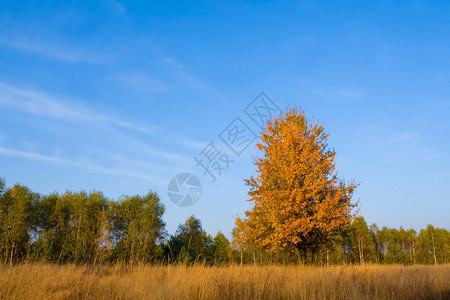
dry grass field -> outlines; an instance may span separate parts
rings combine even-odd
[[[189,267],[175,266],[88,266],[37,264],[25,264],[12,267],[0,265],[0,299],[450,299],[450,265],[430,266],[388,266],[374,265],[317,267],[275,266],[248,266],[210,267],[198,265]]]

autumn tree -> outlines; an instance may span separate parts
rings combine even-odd
[[[351,182],[347,183],[337,178],[336,173],[335,158],[336,152],[328,147],[327,139],[328,135],[321,124],[308,119],[301,109],[294,108],[288,110],[280,117],[270,120],[261,135],[261,142],[256,145],[264,154],[263,158],[255,158],[256,169],[257,174],[246,181],[250,188],[251,201],[253,208],[245,213],[246,217],[242,220],[237,218],[236,225],[248,240],[253,240],[257,246],[269,252],[274,252],[278,249],[294,245],[304,256],[307,252],[314,253],[333,236],[336,231],[349,225],[353,218],[356,204],[351,203],[351,197],[357,185]]]
[[[241,267],[243,265],[244,253],[245,247],[248,242],[246,238],[244,229],[243,228],[245,225],[240,218],[236,218],[236,225],[232,232],[232,237],[233,237],[231,245],[234,250],[239,252],[239,259]]]
[[[235,220],[235,227],[232,232],[232,248],[239,253],[239,259],[241,266],[245,260],[251,260],[255,265],[256,261],[256,252],[261,252],[262,249],[259,247],[254,238],[250,233],[253,226],[253,220],[249,219],[243,221],[238,216]]]

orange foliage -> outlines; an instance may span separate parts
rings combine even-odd
[[[321,124],[306,119],[305,113],[300,109],[288,109],[280,118],[275,118],[268,122],[266,129],[262,134],[261,142],[256,145],[264,153],[264,157],[255,159],[257,175],[245,181],[251,188],[249,194],[254,205],[252,210],[246,212],[246,218],[242,220],[238,219],[236,225],[241,232],[241,238],[245,236],[246,240],[268,251],[273,252],[282,247],[293,246],[303,250],[307,247],[313,248],[331,237],[333,233],[349,224],[354,217],[353,211],[357,204],[351,204],[351,198],[352,194],[357,185],[351,182],[346,183],[336,177],[336,170],[334,162],[336,153],[328,148],[327,139],[328,135]]]

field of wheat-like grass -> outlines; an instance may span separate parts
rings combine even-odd
[[[24,264],[11,267],[4,265],[0,265],[0,299],[450,299],[450,265],[430,266],[389,266],[375,265],[322,267],[282,266],[244,266],[212,267],[197,265],[187,267],[179,266],[89,266],[35,264]]]

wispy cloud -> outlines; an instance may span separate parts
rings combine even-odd
[[[154,134],[155,132],[155,128],[157,128],[153,126],[151,127],[147,125],[141,125],[124,121],[116,121],[116,125],[124,128],[128,128],[132,130],[141,132],[147,134]]]
[[[154,54],[161,57],[157,58],[158,64],[157,66],[152,66],[153,69],[157,68],[162,70],[163,80],[160,75],[157,79],[151,74],[138,71],[133,71],[119,72],[112,77],[113,80],[130,89],[137,92],[150,92],[155,93],[167,91],[171,87],[181,85],[190,89],[194,89],[204,88],[205,86],[204,82],[187,71],[184,65],[172,57],[168,58],[166,54]]]
[[[332,87],[334,88],[328,87],[329,88],[323,88],[310,90],[312,94],[321,98],[333,101],[343,101],[356,100],[360,99],[364,96],[364,92],[360,89],[352,87]]]
[[[178,144],[189,147],[190,148],[201,151],[202,150],[206,147],[208,143],[187,138],[176,135],[171,134],[167,134],[166,136],[165,134],[165,139],[169,141],[175,142]]]
[[[116,129],[112,131],[114,135],[114,140],[122,142],[121,144],[127,145],[140,152],[150,156],[162,158],[168,161],[175,161],[185,164],[191,163],[191,157],[169,151],[156,149],[143,141],[127,134],[118,128],[127,129],[150,135],[160,134],[163,139],[168,139],[182,145],[197,149],[201,146],[201,144],[188,138],[179,136],[169,132],[162,128],[137,122],[131,122],[110,114],[99,112],[85,105],[78,103],[78,104],[71,100],[46,94],[28,89],[19,88],[0,82],[0,108],[25,113],[41,116],[66,122],[74,122],[84,124],[97,124],[103,126],[109,126]]]
[[[147,155],[156,157],[164,159],[170,162],[175,162],[180,163],[185,165],[192,163],[192,158],[188,156],[182,154],[176,153],[169,151],[156,149],[139,139],[132,137],[126,135],[116,134],[116,138],[125,144],[137,151],[138,151]]]
[[[109,168],[94,164],[82,159],[65,159],[60,157],[44,155],[38,153],[2,147],[0,145],[0,155],[16,157],[48,162],[58,164],[62,164],[91,170],[110,174],[146,180],[161,181],[161,179],[155,176],[134,170],[130,170],[119,168]],[[159,182],[163,184],[166,182]]]
[[[81,62],[95,63],[102,62],[105,56],[101,57],[93,54],[86,48],[63,46],[59,43],[54,41],[50,41],[38,40],[28,37],[21,38],[13,36],[0,36],[0,45],[16,49],[21,51],[33,53],[54,59],[72,63]]]
[[[199,88],[204,86],[204,83],[193,75],[191,73],[187,72],[183,64],[182,64],[172,57],[169,57],[164,59],[165,64],[167,65],[173,77],[181,83],[189,87],[194,89]]]
[[[68,121],[73,121],[82,122],[91,121],[100,122],[111,121],[111,118],[105,115],[93,111],[81,105],[75,105],[64,99],[53,97],[36,91],[14,87],[0,82],[0,106],[4,109],[16,110],[32,114],[44,116],[57,119],[62,119]]]
[[[399,133],[388,136],[376,138],[373,137],[369,139],[366,137],[365,145],[370,149],[371,153],[376,153],[385,156],[394,157],[396,163],[404,163],[411,164],[420,161],[434,160],[442,157],[441,153],[426,143],[424,141],[420,134],[413,132],[401,132]]]
[[[419,135],[413,132],[402,132],[404,133],[399,133],[387,138],[380,140],[376,141],[375,140],[373,145],[376,147],[388,147],[393,145],[400,144],[407,142],[412,141],[418,138],[420,136]]]
[[[123,15],[127,13],[127,10],[125,6],[121,3],[117,1],[113,0],[104,0],[103,2],[106,7],[112,11],[120,15]]]
[[[25,89],[16,87],[0,82],[0,108],[24,112],[31,114],[44,116],[49,118],[58,119],[65,121],[88,123],[108,123],[116,126],[130,129],[149,134],[153,133],[155,127],[145,125],[137,124],[117,118],[117,117],[93,110],[85,105],[79,104],[75,104],[73,100],[65,99],[62,97],[53,96],[49,95],[29,89]]]
[[[155,79],[148,75],[143,74],[138,72],[122,72],[115,76],[116,81],[133,90],[140,92],[160,92],[165,90],[169,87],[165,84],[161,80]]]

